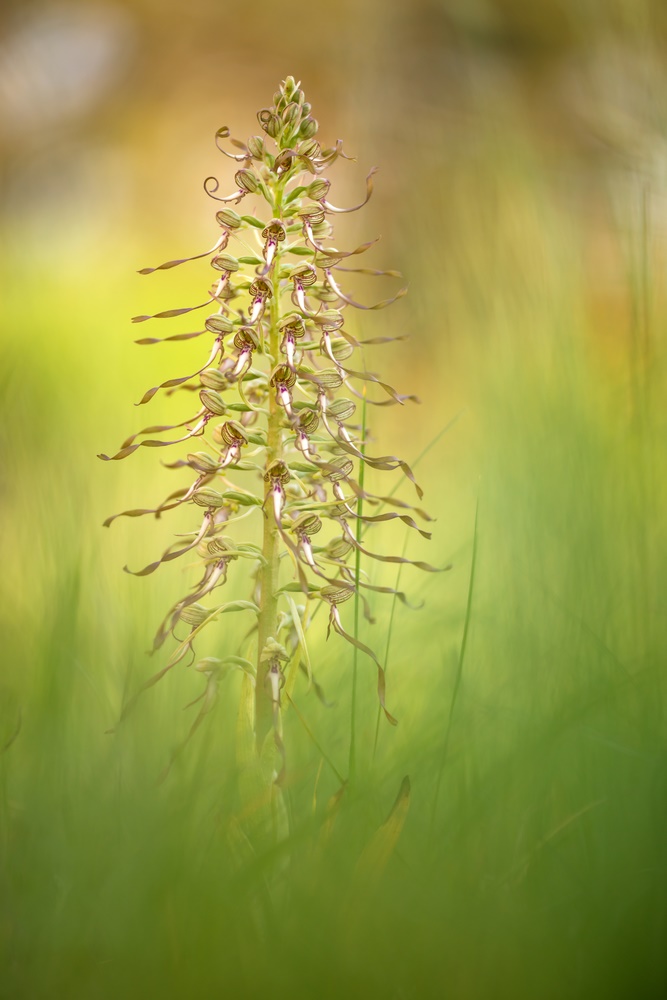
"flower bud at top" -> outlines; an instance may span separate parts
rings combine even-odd
[[[276,138],[281,130],[282,124],[278,115],[269,109],[262,109],[258,114],[258,119],[263,130],[272,138]]]
[[[334,359],[338,362],[341,362],[349,358],[354,353],[354,346],[343,338],[330,339],[330,349]],[[323,353],[327,354],[324,350]],[[330,331],[324,331],[327,333]]]
[[[208,389],[203,389],[199,394],[200,400],[208,412],[218,416],[224,415],[227,410],[227,406],[221,395],[216,391]]]
[[[216,213],[216,219],[221,226],[231,229],[236,229],[240,227],[242,223],[241,216],[232,209],[230,208],[226,208]]]
[[[190,625],[195,626],[201,625],[212,612],[201,604],[195,603],[181,609],[179,616],[180,619]]]
[[[330,330],[338,329],[343,326],[344,318],[340,310],[330,309],[317,314],[316,321]]]
[[[356,406],[351,400],[343,398],[338,398],[329,404],[328,408],[328,412],[333,415],[337,421],[343,421],[347,420],[355,414]],[[350,470],[352,466],[350,462]]]
[[[252,157],[259,160],[263,160],[266,150],[265,144],[262,137],[256,136],[251,136],[247,142],[248,149]]]
[[[301,112],[299,105],[291,102],[285,109],[282,114],[282,121],[287,125],[294,123],[299,116]]]
[[[308,197],[315,201],[319,201],[327,196],[330,186],[330,181],[324,178],[318,178],[309,185],[307,191]]]
[[[310,159],[312,159],[319,157],[321,150],[320,144],[313,138],[307,138],[298,143],[296,148],[299,155]]]
[[[332,585],[327,585],[320,590],[320,594],[323,599],[334,606],[347,600],[353,595],[354,591],[353,587],[347,587]]]
[[[207,508],[219,508],[225,505],[225,499],[222,493],[212,489],[207,488],[196,491],[192,496],[192,500],[199,506]]]
[[[339,388],[343,381],[341,373],[335,368],[321,369],[313,376],[315,382],[323,389],[329,389],[331,390]]]
[[[311,117],[306,117],[301,123],[299,130],[300,136],[307,139],[311,138],[318,132],[318,121]]]
[[[330,557],[337,560],[344,560],[349,554],[352,549],[352,544],[346,537],[339,537],[331,540],[327,546],[327,551]]]
[[[200,373],[200,382],[205,388],[214,390],[219,392],[229,387],[229,384],[225,374],[217,369],[207,369]]]
[[[235,181],[239,188],[249,193],[253,193],[258,190],[260,183],[259,179],[251,170],[245,169],[240,169],[235,175]]]
[[[207,473],[215,473],[218,469],[218,463],[216,459],[207,452],[195,452],[187,455],[187,459],[190,466],[200,472]]]
[[[221,314],[215,314],[208,317],[205,321],[205,327],[209,332],[225,334],[233,331],[234,326],[231,320],[227,317]]]
[[[226,254],[221,254],[212,258],[211,262],[211,266],[220,271],[234,272],[240,269],[239,261],[233,256]]]

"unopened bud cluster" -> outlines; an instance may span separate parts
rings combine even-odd
[[[347,251],[332,246],[332,216],[361,208],[371,195],[373,171],[367,176],[365,201],[345,210],[331,204],[325,170],[344,154],[340,141],[330,148],[320,147],[318,125],[299,85],[289,76],[274,96],[273,104],[257,114],[261,132],[243,143],[230,138],[227,127],[216,134],[218,149],[237,163],[234,192],[222,197],[217,179],[206,179],[205,191],[222,205],[215,215],[220,232],[210,251],[141,271],[164,270],[193,259],[209,257],[215,276],[204,303],[134,318],[134,322],[175,317],[198,310],[209,310],[198,330],[165,338],[169,342],[203,337],[209,341],[198,370],[148,389],[140,403],[148,403],[158,391],[195,390],[197,400],[190,418],[174,426],[147,429],[127,439],[109,460],[121,460],[142,447],[188,446],[188,452],[169,467],[189,473],[185,483],[156,508],[122,512],[127,516],[156,514],[189,504],[193,520],[192,533],[169,546],[160,559],[135,573],[144,576],[187,553],[198,556],[201,566],[198,582],[169,609],[154,639],[155,650],[178,632],[178,645],[169,667],[191,653],[197,634],[229,606],[216,604],[214,593],[225,584],[237,559],[250,560],[256,568],[254,601],[240,602],[257,616],[258,640],[255,673],[257,739],[263,740],[273,728],[277,740],[284,665],[293,655],[317,601],[328,608],[329,628],[370,656],[377,667],[379,698],[386,715],[384,670],[374,653],[344,627],[339,606],[356,594],[368,613],[364,589],[393,593],[390,588],[374,587],[355,574],[350,558],[354,553],[395,563],[409,562],[400,556],[382,556],[362,546],[360,526],[396,518],[428,537],[411,515],[429,520],[424,512],[392,498],[373,496],[360,485],[362,467],[404,473],[422,496],[408,465],[396,456],[369,454],[362,434],[367,406],[400,404],[415,397],[403,396],[354,359],[365,343],[382,343],[388,336],[359,342],[344,325],[348,308],[382,309],[405,292],[371,306],[360,305],[341,286],[341,273],[352,270],[349,259],[368,250],[372,242]],[[253,509],[262,522],[262,547],[231,540],[230,525]],[[256,473],[255,493],[234,484],[237,470]],[[299,610],[289,594],[300,590],[308,600]],[[361,269],[361,273],[397,277],[397,273]],[[256,214],[243,213],[251,197]],[[157,338],[144,338],[137,343],[157,344]],[[322,533],[323,521],[334,527]]]

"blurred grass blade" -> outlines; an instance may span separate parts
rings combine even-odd
[[[357,866],[357,873],[362,874],[370,874],[375,878],[379,878],[387,866],[394,852],[404,826],[410,806],[411,788],[409,777],[405,776],[402,781],[398,794],[387,819],[377,831],[362,853]]]

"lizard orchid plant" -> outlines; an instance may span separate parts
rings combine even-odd
[[[219,150],[238,164],[233,193],[223,197],[215,177],[205,180],[205,191],[221,205],[215,217],[220,231],[209,251],[141,270],[144,275],[208,256],[215,279],[202,304],[133,317],[136,324],[208,310],[200,329],[163,338],[169,342],[207,338],[199,369],[150,388],[139,402],[146,405],[159,392],[190,391],[196,400],[187,419],[172,426],[151,426],[125,440],[115,454],[99,456],[107,462],[125,459],[140,449],[187,445],[193,450],[167,466],[189,478],[156,508],[127,510],[112,517],[154,515],[187,505],[193,520],[191,533],[168,546],[162,557],[133,573],[142,577],[187,554],[200,558],[199,580],[169,609],[154,638],[154,651],[173,638],[178,643],[166,665],[137,692],[151,686],[176,664],[193,657],[197,635],[226,611],[249,610],[256,618],[256,656],[254,662],[226,650],[222,659],[206,658],[196,665],[208,681],[190,736],[212,704],[220,677],[229,669],[241,667],[254,687],[254,731],[257,748],[273,738],[285,768],[280,706],[299,668],[311,670],[304,638],[318,603],[328,610],[328,629],[369,657],[376,667],[378,699],[389,723],[396,723],[385,704],[385,672],[376,654],[345,626],[341,606],[354,596],[371,619],[365,591],[405,595],[371,583],[359,573],[359,558],[409,564],[404,556],[376,554],[363,544],[363,526],[396,519],[428,538],[430,534],[413,519],[430,520],[425,512],[393,497],[371,495],[364,486],[364,469],[395,471],[408,478],[420,499],[423,494],[406,462],[392,455],[371,455],[366,446],[366,407],[402,404],[416,397],[402,395],[353,358],[365,346],[395,339],[382,336],[360,341],[344,326],[348,309],[382,309],[404,295],[406,290],[368,307],[354,300],[343,287],[345,272],[401,277],[397,272],[349,267],[350,261],[367,251],[376,240],[345,251],[332,246],[334,216],[360,209],[371,197],[374,169],[367,175],[364,201],[352,208],[339,208],[329,200],[328,168],[340,157],[347,159],[340,142],[323,149],[317,138],[318,124],[299,84],[289,76],[258,117],[262,132],[242,143],[222,127],[215,136]],[[215,599],[241,558],[254,564],[254,599],[216,604]],[[252,512],[262,521],[262,546],[236,541],[229,527]],[[264,219],[242,212],[251,197],[264,206]],[[237,473],[254,473],[254,491],[233,481]],[[419,561],[412,564],[428,572],[436,568]],[[163,342],[153,337],[137,341],[143,345]],[[292,595],[298,592],[307,600],[297,606]]]

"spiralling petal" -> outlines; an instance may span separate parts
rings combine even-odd
[[[372,585],[359,579],[358,585],[363,588],[377,593],[393,595],[405,606],[412,610],[419,610],[424,606],[424,602],[418,605],[414,605],[409,602],[405,593],[394,589],[395,588]],[[344,575],[354,583],[354,575],[353,571],[350,567],[344,566],[341,569]]]
[[[418,396],[410,394],[395,394],[392,398],[384,400],[373,400],[362,392],[359,392],[348,380],[346,384],[351,393],[358,398],[364,400],[369,405],[380,407],[386,407],[404,403],[409,401],[417,403],[421,402]],[[366,376],[369,381],[376,381],[375,377],[369,377],[367,372]],[[385,384],[377,380],[379,384],[385,387]]]
[[[423,491],[417,482],[411,469],[407,462],[395,456],[370,456],[358,450],[354,444],[350,441],[349,436],[344,441],[340,436],[336,438],[337,445],[344,451],[362,460],[368,465],[381,471],[391,471],[400,468],[403,473],[413,484],[419,498],[423,499]],[[346,428],[342,428],[343,433]]]
[[[147,391],[137,405],[141,405],[150,401],[161,388],[171,388],[182,384],[189,381],[193,378],[202,373],[206,368],[210,366],[218,354],[222,349],[222,338],[218,337],[215,342],[208,359],[204,365],[197,371],[187,376],[167,380],[159,385],[153,387]]]
[[[148,434],[160,433],[166,431],[186,426],[194,421],[198,420],[205,411],[201,409],[198,413],[174,425],[153,425],[143,429],[127,438],[121,445],[122,450],[131,444],[138,437]]]
[[[325,272],[329,283],[340,299],[355,308],[367,311],[371,311],[383,309],[392,304],[407,294],[407,288],[400,289],[398,293],[392,297],[381,301],[371,306],[366,306],[357,302],[345,294],[340,288],[333,277],[331,270],[327,268]]]
[[[375,515],[358,515],[355,511],[348,507],[348,509],[351,515],[365,523],[377,523],[397,519],[413,529],[418,531],[421,536],[428,540],[432,539],[432,533],[426,531],[420,528],[413,519],[408,515],[391,512]]]
[[[148,274],[153,273],[159,270],[166,270],[178,266],[183,263],[206,257],[218,250],[223,249],[227,244],[229,237],[229,231],[226,230],[210,250],[186,258],[171,260],[154,267],[143,268],[138,271],[139,274]]]
[[[343,627],[337,607],[332,604],[330,621],[333,626],[334,630],[351,644],[370,657],[377,667],[378,681],[377,686],[378,700],[387,719],[391,725],[397,725],[397,720],[387,709],[385,704],[386,684],[385,672],[376,656],[371,649],[345,631]]]
[[[402,278],[403,276],[401,272],[397,270],[381,270],[370,268],[349,268],[336,265],[336,270],[348,273],[362,274],[372,276],[385,276],[395,278]],[[389,338],[392,339],[406,339],[404,338]],[[372,341],[363,341],[366,343],[370,343]]]
[[[146,440],[123,447],[115,456],[108,456],[105,454],[98,454],[99,458],[106,461],[116,461],[127,457],[141,447],[157,448],[164,447],[183,442],[201,433],[205,427],[206,423],[210,416],[210,414],[201,418],[193,429],[189,430],[187,434],[180,438],[173,441],[163,441],[151,439]]]
[[[139,571],[132,571],[125,565],[124,570],[131,575],[139,576],[143,577],[151,574],[163,563],[171,561],[177,558],[196,547],[205,536],[211,527],[212,519],[211,513],[207,512],[204,516],[202,524],[195,538],[190,544],[176,548],[180,543],[174,543],[168,547],[160,559],[148,565]]]
[[[339,214],[344,214],[356,211],[363,207],[370,199],[373,189],[373,184],[372,179],[378,168],[374,166],[366,177],[366,195],[363,201],[359,204],[353,207],[345,209],[336,207],[325,200],[321,201],[323,206],[328,212]]]
[[[385,556],[374,553],[366,549],[358,542],[345,521],[341,517],[340,522],[350,544],[361,553],[371,558],[382,562],[398,564],[412,565],[426,572],[443,572],[451,569],[451,565],[439,568],[424,562],[411,560],[404,557],[394,556]]]
[[[215,142],[218,150],[226,156],[238,162],[242,162],[251,160],[251,154],[245,144],[231,136],[229,127],[223,126],[217,130],[215,137]],[[221,146],[221,140],[229,139],[230,143],[244,152],[240,154],[234,154],[230,153]]]
[[[312,226],[308,218],[305,218],[303,223],[305,232],[306,242],[318,252],[328,258],[336,258],[341,259],[364,253],[378,242],[380,237],[374,239],[361,244],[352,251],[342,251],[332,247],[325,247],[318,243],[314,234]]]
[[[249,192],[240,188],[230,196],[220,197],[214,193],[219,190],[220,185],[218,181],[215,177],[211,176],[205,179],[204,184],[204,189],[209,196],[215,200],[226,203],[237,203],[241,201],[244,196]],[[213,181],[213,185],[209,184]]]
[[[135,343],[141,345],[147,345],[166,342],[184,341],[196,338],[201,336],[208,331],[205,329],[196,332],[173,335],[165,338],[144,338],[136,340]]]
[[[134,518],[150,514],[155,514],[157,518],[164,512],[175,508],[186,502],[189,497],[192,487],[189,489],[183,489],[173,492],[158,508],[148,509],[134,509],[120,512],[107,518],[103,523],[103,526],[108,527],[119,517],[127,517]],[[187,462],[183,462],[182,465],[187,465]],[[173,499],[173,503],[168,502]]]
[[[198,305],[191,307],[187,307],[167,310],[151,315],[144,315],[133,317],[131,321],[134,323],[144,322],[154,318],[170,318],[185,314],[202,308],[214,301],[214,297],[209,297],[206,301]]]

